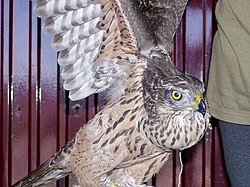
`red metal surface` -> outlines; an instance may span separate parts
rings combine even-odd
[[[51,50],[50,43],[51,38],[41,33],[41,22],[33,13],[34,1],[9,1],[1,0],[0,5],[0,18],[1,22],[0,35],[0,57],[1,61],[0,68],[0,174],[0,187],[8,187],[48,158],[70,139],[74,136],[79,127],[94,115],[105,102],[104,95],[94,95],[84,100],[76,102],[69,101],[66,93],[62,87],[62,81],[59,74],[60,70],[56,62],[56,53]],[[184,71],[192,74],[207,82],[207,75],[210,58],[212,38],[215,30],[214,11],[216,0],[190,0],[182,23],[178,30],[174,43],[174,50],[172,56],[176,65]],[[184,168],[181,183],[181,187],[228,187],[229,185],[225,170],[221,148],[221,144],[216,121],[212,121],[213,129],[208,131],[202,141],[197,145],[182,153]],[[174,153],[172,157],[156,178],[156,187],[177,187],[180,166],[178,154]],[[57,186],[71,186],[71,179],[67,179],[57,182]]]

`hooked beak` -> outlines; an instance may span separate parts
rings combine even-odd
[[[204,99],[201,93],[197,93],[195,99],[196,104],[197,102],[197,111],[198,111],[204,116],[205,116],[207,107],[206,106],[205,100]]]
[[[201,114],[202,113],[203,116],[205,116],[206,112],[206,104],[203,98],[202,98],[199,103],[198,106],[198,110]]]

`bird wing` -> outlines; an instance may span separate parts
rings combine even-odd
[[[84,98],[92,94],[105,90],[111,86],[117,78],[126,76],[128,67],[128,61],[134,61],[137,50],[136,44],[130,27],[122,13],[117,1],[113,0],[36,0],[35,11],[38,16],[45,19],[43,27],[43,31],[49,35],[53,35],[52,48],[59,52],[58,62],[62,69],[61,75],[64,80],[64,88],[70,91],[70,99],[75,100]]]
[[[172,41],[175,33],[180,22],[186,6],[188,1],[189,0],[126,0],[119,0],[124,13],[130,24],[138,43],[138,48],[140,49],[140,53],[145,54],[145,56],[149,56],[153,51],[159,51],[165,54],[171,52],[172,48]]]
[[[123,80],[122,90],[126,89],[126,83],[130,70],[130,66],[137,62],[139,53],[147,57],[155,51],[159,51],[164,54],[170,52],[172,40],[188,0],[94,0],[36,0],[35,11],[38,16],[45,19],[43,27],[43,31],[47,34],[53,36],[52,48],[59,52],[58,62],[62,69],[61,75],[64,80],[64,88],[70,91],[69,96],[71,100],[78,100],[86,97],[94,93],[98,93],[107,89],[115,85],[116,80]],[[121,89],[121,85],[119,85],[119,90]]]

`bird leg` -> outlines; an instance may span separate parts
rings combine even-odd
[[[126,165],[126,167],[124,168],[116,168],[114,171],[107,175],[107,174],[103,175],[100,180],[102,186],[105,187],[147,187],[147,185],[141,183],[148,180],[149,179],[156,173],[157,173],[164,164],[168,159],[170,154],[169,152],[164,152],[153,158],[147,159],[146,159],[142,162],[138,163],[134,163],[130,165]],[[153,164],[157,165],[157,167],[153,167]]]

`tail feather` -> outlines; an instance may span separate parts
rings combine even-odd
[[[14,187],[32,187],[44,185],[51,182],[62,178],[70,174],[71,173],[70,171],[65,164],[65,155],[67,154],[67,150],[72,147],[74,140],[71,141],[67,143],[60,151],[55,154],[49,159],[42,164],[34,170],[28,175],[11,186]]]
[[[50,164],[51,160],[48,160],[33,171],[27,176],[22,179],[13,185],[12,187],[25,187],[38,186],[46,184],[64,177],[68,175],[69,173],[62,170],[55,169],[50,167]]]

